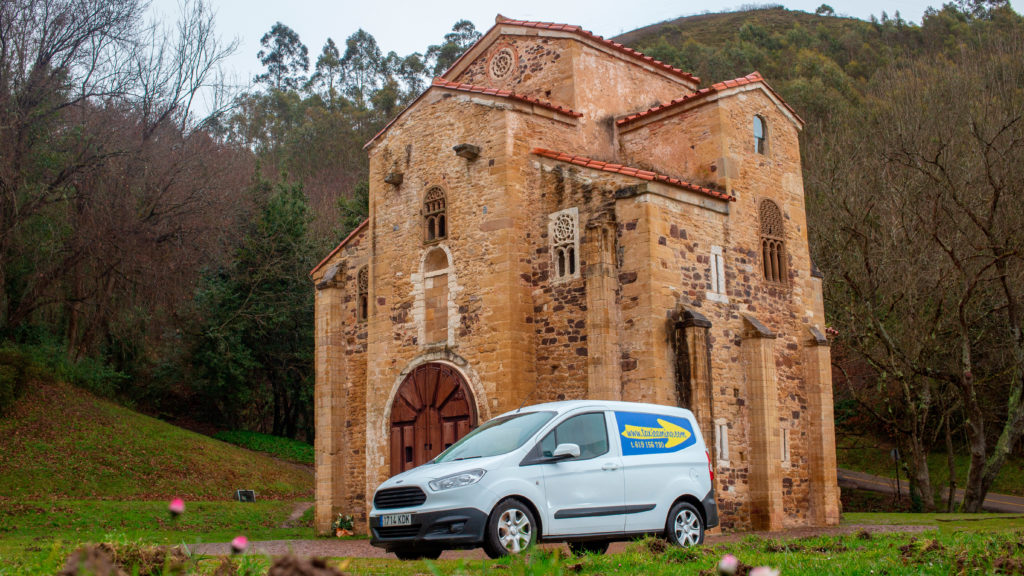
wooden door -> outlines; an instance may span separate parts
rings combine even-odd
[[[401,384],[394,400],[391,412],[391,430],[390,447],[391,474],[394,475],[427,462],[453,443],[467,434],[476,424],[476,416],[469,387],[460,374],[449,365],[432,363],[419,366],[410,373]]]

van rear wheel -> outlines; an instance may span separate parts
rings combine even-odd
[[[536,540],[536,521],[532,512],[528,506],[516,499],[511,498],[501,502],[494,508],[488,520],[484,544],[484,549],[488,556],[493,559],[512,554],[517,554],[533,545]]]
[[[685,547],[702,544],[704,540],[705,528],[703,519],[696,507],[687,502],[678,502],[670,511],[666,525],[666,538],[672,543],[678,546]]]

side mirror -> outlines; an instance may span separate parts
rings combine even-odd
[[[580,448],[577,444],[569,443],[558,444],[553,452],[551,458],[552,461],[557,461],[580,457]]]

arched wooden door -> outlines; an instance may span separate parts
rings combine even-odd
[[[390,459],[392,476],[427,462],[469,432],[476,424],[476,415],[469,386],[458,371],[445,364],[430,363],[417,367],[402,382],[395,397],[391,411]]]

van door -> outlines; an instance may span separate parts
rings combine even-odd
[[[645,413],[615,411],[614,415],[617,440],[614,444],[620,444],[624,469],[625,491],[624,503],[627,510],[624,529],[630,532],[663,530],[671,504],[679,495],[688,494],[703,496],[696,474],[708,466],[702,449],[696,446],[697,440],[693,424],[685,417]],[[701,457],[695,461],[696,453]]]
[[[612,427],[605,412],[590,412],[569,417],[541,439],[535,454],[543,473],[546,501],[545,535],[618,533],[624,529],[623,501],[624,497],[624,478],[618,444],[610,441],[609,432]],[[565,460],[543,463],[543,459],[550,457],[558,444],[574,443],[580,447],[580,456]]]

